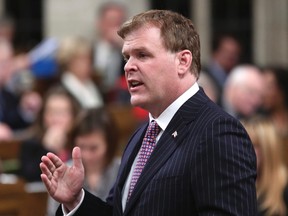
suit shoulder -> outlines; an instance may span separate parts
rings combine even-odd
[[[212,121],[216,119],[227,119],[233,122],[240,122],[236,118],[232,116],[225,111],[218,105],[212,101],[211,100],[207,100],[207,101],[200,110],[200,113],[205,114],[206,118],[206,119],[210,119]]]

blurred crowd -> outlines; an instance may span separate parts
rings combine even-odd
[[[73,113],[73,118],[83,111],[89,109],[116,106],[130,106],[130,99],[125,80],[123,67],[124,63],[121,52],[122,43],[121,39],[117,34],[117,30],[126,18],[127,11],[125,6],[119,3],[105,3],[97,12],[95,24],[98,33],[93,41],[81,36],[68,36],[62,40],[54,38],[49,38],[44,40],[38,45],[25,52],[21,51],[16,52],[13,46],[13,40],[15,29],[12,19],[5,17],[0,18],[0,131],[0,140],[18,139],[22,140],[33,136],[37,123],[39,127],[39,119],[45,119],[46,110],[49,110],[50,99],[49,94],[58,86],[58,92],[53,94],[67,94],[79,108],[79,111]],[[147,112],[137,109],[132,112],[136,120],[143,121],[147,119]],[[45,133],[50,131],[44,120],[41,125],[44,129]],[[57,103],[63,102],[64,97],[60,98]],[[49,115],[53,115],[53,112],[47,111]],[[64,110],[59,116],[65,114]],[[59,91],[60,87],[64,89]]]
[[[98,33],[93,41],[77,36],[70,36],[62,40],[52,39],[45,40],[38,46],[26,52],[15,52],[12,41],[14,36],[15,28],[12,20],[6,17],[0,18],[0,143],[8,144],[10,139],[22,142],[19,156],[20,164],[18,174],[29,182],[40,181],[40,173],[39,164],[41,156],[51,151],[58,155],[63,161],[70,163],[72,146],[79,146],[82,150],[86,176],[85,185],[88,190],[104,199],[107,195],[112,184],[116,177],[119,161],[117,152],[119,148],[119,128],[115,127],[115,117],[111,112],[111,108],[117,109],[121,106],[126,106],[130,108],[130,118],[136,121],[136,125],[146,120],[148,116],[145,111],[137,108],[131,108],[123,68],[125,63],[121,53],[122,42],[116,31],[127,18],[126,6],[116,2],[103,4],[97,12],[95,27]],[[256,182],[259,205],[259,215],[286,215],[288,202],[287,178],[288,156],[288,69],[275,66],[263,66],[240,63],[241,56],[245,55],[240,41],[234,35],[224,34],[216,37],[210,62],[202,67],[199,83],[209,97],[231,115],[241,120],[251,138],[256,151],[258,177]],[[54,215],[55,203],[50,199],[49,210]]]
[[[85,188],[104,200],[108,194],[115,180],[120,162],[119,157],[121,150],[122,144],[127,142],[128,137],[120,133],[131,133],[136,126],[147,120],[149,113],[140,109],[131,107],[129,94],[127,88],[124,73],[124,63],[121,51],[122,45],[122,40],[117,34],[118,29],[126,19],[127,13],[125,5],[113,2],[103,4],[96,14],[95,20],[95,27],[98,33],[93,41],[81,36],[68,36],[62,39],[52,38],[45,39],[38,45],[27,51],[19,51],[14,48],[13,41],[15,26],[12,19],[7,17],[0,18],[0,145],[8,145],[13,142],[20,142],[19,159],[19,166],[11,170],[3,165],[1,172],[14,173],[28,182],[41,182],[39,165],[42,156],[50,152],[54,153],[67,163],[71,163],[71,149],[75,146],[81,147],[85,172]],[[54,215],[58,205],[53,199],[48,199],[47,215]]]

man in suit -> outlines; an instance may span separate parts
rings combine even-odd
[[[75,147],[72,153],[73,159],[73,167],[68,167],[57,157],[52,152],[43,157],[40,165],[42,172],[41,177],[51,196],[62,204],[55,215],[120,215],[166,216],[209,215],[256,215],[256,194],[255,190],[256,168],[256,160],[252,145],[247,134],[239,122],[223,111],[208,98],[196,82],[200,72],[200,48],[199,37],[191,21],[175,12],[161,10],[153,10],[136,15],[123,25],[117,33],[124,39],[122,52],[126,62],[124,69],[131,96],[132,105],[142,107],[150,112],[150,123],[147,130],[147,124],[136,131],[129,141],[124,153],[116,182],[105,203],[82,189],[84,174],[80,149]],[[157,145],[147,150],[147,142],[153,146]],[[150,129],[158,123],[158,130]]]

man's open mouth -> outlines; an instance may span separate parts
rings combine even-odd
[[[132,81],[130,82],[129,82],[131,87],[133,87],[133,88],[138,86],[143,85],[143,83],[138,81]]]

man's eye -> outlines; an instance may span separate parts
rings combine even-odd
[[[147,57],[146,53],[139,53],[138,56],[139,58],[143,58]]]
[[[125,63],[126,62],[129,60],[129,57],[125,57],[124,55],[123,59]]]

